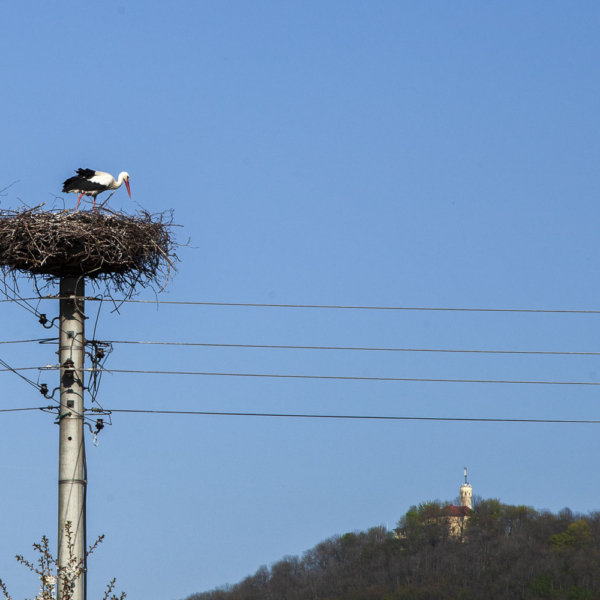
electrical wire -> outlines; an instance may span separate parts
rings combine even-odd
[[[233,307],[251,307],[280,308],[353,310],[415,311],[477,312],[514,313],[576,314],[600,314],[600,310],[562,309],[495,308],[459,307],[425,307],[403,306],[381,306],[347,305],[303,304],[250,303],[210,302],[186,301],[145,300],[133,299],[121,299],[113,301],[120,303],[160,304],[167,305],[210,306]],[[60,295],[49,295],[40,297],[13,299],[9,298],[0,300],[0,302],[13,302],[39,300],[60,300]],[[95,297],[83,297],[87,301],[103,301],[103,298]]]
[[[581,310],[533,309],[518,309],[484,308],[438,307],[380,306],[346,305],[300,304],[251,303],[202,302],[194,301],[173,301],[151,300],[123,299],[120,303],[132,303],[178,305],[212,306],[233,307],[251,307],[284,308],[361,310],[409,311],[439,311],[462,312],[496,312],[519,313],[541,313],[574,314],[600,314],[600,310]],[[98,298],[88,298],[92,301],[98,301]]]
[[[111,413],[153,414],[216,416],[270,417],[293,418],[332,419],[359,420],[385,420],[408,421],[429,421],[472,422],[517,423],[544,423],[567,424],[600,424],[600,420],[573,420],[551,419],[520,419],[486,418],[440,417],[383,416],[369,415],[339,415],[303,414],[257,413],[225,412],[191,411],[149,410],[121,409],[110,409]]]
[[[4,409],[0,409],[0,413],[14,412],[25,411],[29,411],[38,410],[42,411],[50,409],[54,409],[56,407],[29,407],[27,408],[20,408]]]
[[[39,302],[44,298],[39,296],[32,298],[23,298],[17,291],[16,287],[10,286],[4,279],[3,283],[4,289],[0,288],[0,292],[6,296],[6,299],[0,301],[1,302],[16,302],[20,306],[40,319],[41,313],[35,308],[29,304],[29,301],[37,300],[39,306]],[[12,297],[7,293],[6,289],[14,296]]]
[[[59,338],[40,338],[38,339],[22,340],[0,341],[0,344],[10,344],[31,343],[46,343],[51,341],[55,341]]]
[[[91,372],[91,381],[88,385],[88,389],[90,393],[92,404],[95,403],[101,408],[103,408],[97,398],[99,391],[104,366],[109,356],[113,350],[113,345],[109,342],[103,342],[95,339],[100,315],[103,305],[101,300],[98,308],[91,340],[86,340],[86,345],[91,347],[91,351],[89,354],[94,368]]]
[[[98,369],[92,368],[83,368],[86,373],[94,371],[112,373],[138,374],[181,375],[262,378],[333,380],[368,381],[409,382],[469,383],[545,385],[553,385],[600,386],[600,382],[576,381],[519,380],[465,379],[423,378],[377,377],[355,376],[304,375],[280,374],[238,373],[214,372],[170,371],[154,370],[112,369],[102,368]],[[50,365],[42,367],[25,367],[0,369],[0,372],[34,370],[47,371],[60,369],[59,365]],[[36,383],[30,382],[33,386],[38,387]]]
[[[315,346],[293,345],[258,344],[209,343],[199,342],[170,342],[115,340],[107,340],[103,343],[112,344],[147,345],[196,347],[238,348],[259,349],[276,349],[340,351],[365,351],[388,352],[421,353],[458,353],[481,354],[534,355],[577,356],[600,356],[600,352],[592,351],[546,351],[512,350],[462,349],[420,348],[341,346]],[[58,338],[36,338],[38,339],[0,341],[0,345],[5,344],[36,343],[47,343],[57,341]],[[88,340],[88,343],[101,342],[98,340]]]
[[[263,378],[304,379],[329,380],[385,381],[408,382],[431,382],[454,383],[479,383],[512,384],[573,385],[579,385],[600,386],[600,382],[566,381],[556,381],[508,380],[472,379],[414,378],[382,377],[344,376],[313,375],[273,374],[243,373],[208,372],[173,371],[114,369],[106,369],[106,372],[115,373],[181,375],[236,377]]]
[[[37,297],[23,298],[19,296],[19,298],[12,298],[8,297],[4,291],[0,289],[0,292],[5,294],[8,298],[0,299],[0,303],[16,302],[17,303],[23,301],[46,300],[56,300],[61,299],[57,296],[47,296]]]
[[[6,372],[10,371],[12,372],[32,370],[46,371],[55,370],[59,370],[61,366],[55,365],[48,365],[42,367],[36,366],[38,367],[21,367],[11,368],[11,367],[0,369],[0,372]]]
[[[28,303],[27,299],[22,298],[18,293],[16,289],[7,284],[5,280],[4,285],[4,289],[0,288],[0,291],[6,296],[6,300],[0,300],[0,302],[10,301],[27,310],[39,318],[40,323],[44,325],[47,320],[39,311]],[[0,365],[6,367],[0,371],[11,371],[38,390],[42,392],[42,386],[22,375],[18,371],[32,370],[36,369],[40,371],[47,370],[58,370],[61,366],[31,367],[24,367],[15,369],[0,359]],[[95,369],[91,369],[92,385],[89,389],[92,399],[102,408],[96,399],[99,389],[100,380],[102,376],[102,372]],[[106,359],[112,350],[112,345],[107,343],[97,342],[95,345],[95,356],[98,356],[98,349],[101,345],[104,350],[104,360],[91,358],[94,365],[103,367]],[[44,339],[8,341],[0,342],[0,344],[22,343],[33,342],[46,343],[50,341],[58,341],[59,338],[42,338]],[[90,418],[71,409],[71,412],[85,421],[94,422],[94,419]],[[102,302],[99,307],[94,328],[94,337],[95,334],[102,306]],[[56,324],[55,320],[51,320],[49,328],[56,327],[62,333],[61,326]],[[71,355],[73,350],[74,339],[71,339]],[[37,296],[38,306],[43,297]],[[16,297],[10,297],[7,290]]]
[[[126,344],[149,345],[204,347],[242,348],[259,349],[282,349],[307,350],[363,351],[421,353],[460,353],[493,354],[537,355],[584,356],[600,356],[600,352],[558,351],[536,351],[500,350],[454,349],[410,348],[386,347],[361,347],[327,346],[281,345],[253,344],[211,343],[189,342],[172,342],[138,341],[110,340],[106,343],[117,344]]]
[[[600,420],[548,419],[524,419],[492,418],[446,417],[389,416],[381,415],[342,415],[320,414],[250,413],[238,412],[188,411],[162,410],[107,409],[108,413],[152,414],[159,415],[220,416],[249,417],[290,418],[345,420],[376,420],[399,421],[422,421],[455,422],[521,423],[560,424],[600,424]],[[4,409],[0,409],[0,413],[27,411],[55,411],[56,407],[49,406],[45,407],[35,407]]]
[[[19,377],[34,387],[39,390],[40,389],[40,385],[33,381],[22,375],[17,371],[25,369],[16,369],[12,368],[4,361],[0,359],[0,364],[6,368],[4,369],[0,369],[0,371],[9,371],[15,373]]]

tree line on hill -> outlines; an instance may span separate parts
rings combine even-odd
[[[463,542],[454,534],[443,509],[449,503],[427,502],[410,508],[398,523],[400,536],[382,526],[329,538],[307,551],[301,556],[286,556],[268,568],[262,565],[255,573],[236,584],[189,596],[186,600],[497,600],[600,600],[600,510],[583,516],[565,508],[556,514],[546,510],[537,511],[530,507],[503,504],[499,500],[478,498],[464,529]]]

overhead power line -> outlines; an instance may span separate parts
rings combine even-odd
[[[304,414],[258,413],[224,412],[194,411],[143,410],[126,409],[114,409],[109,412],[114,413],[155,414],[213,416],[269,417],[290,418],[333,419],[358,420],[384,420],[409,421],[489,422],[502,423],[544,423],[567,424],[600,424],[600,420],[572,420],[550,419],[520,419],[486,418],[442,417],[387,416],[365,415],[338,415]]]
[[[0,344],[10,344],[31,343],[36,343],[54,341],[58,338],[40,338],[38,339],[20,340],[0,341]]]
[[[407,306],[382,306],[348,305],[304,304],[251,303],[214,302],[188,301],[145,300],[133,299],[111,299],[118,304],[128,303],[174,305],[202,306],[241,307],[316,309],[357,310],[409,311],[436,311],[459,312],[483,312],[506,313],[538,313],[561,314],[600,314],[600,310],[525,308],[489,308],[467,307],[429,307]],[[49,300],[59,300],[60,296],[45,296],[40,297],[13,299],[1,299],[0,302],[9,302]],[[106,301],[106,298],[96,297],[83,297],[87,301]]]
[[[344,376],[316,375],[274,374],[242,373],[210,372],[174,371],[152,370],[110,369],[100,369],[104,372],[115,373],[146,374],[175,375],[206,376],[231,377],[266,378],[299,379],[334,380],[412,382],[470,383],[518,384],[565,385],[580,385],[599,386],[600,382],[564,381],[502,380],[480,379],[456,379],[434,378],[410,378],[388,377]],[[84,369],[89,372],[94,369]]]
[[[149,341],[117,340],[107,340],[103,343],[112,344],[185,347],[243,348],[247,349],[306,350],[329,351],[361,351],[419,353],[443,353],[476,354],[563,356],[600,356],[600,352],[592,351],[556,351],[522,350],[474,349],[417,348],[382,347],[346,346],[319,346],[297,345],[255,344],[216,343],[202,342],[171,342]],[[58,338],[36,338],[38,339],[0,341],[0,345],[7,344],[36,343],[46,343],[56,341]],[[87,340],[92,343],[98,340]]]
[[[52,410],[56,408],[52,406],[48,406],[46,407],[36,407],[20,408],[4,409],[0,409],[0,413],[14,412],[27,411],[37,411]]]
[[[235,348],[260,349],[278,349],[332,351],[364,351],[387,352],[420,353],[496,354],[505,355],[537,355],[568,356],[600,356],[600,352],[592,351],[556,351],[522,350],[474,349],[417,348],[382,347],[346,346],[319,346],[297,345],[255,344],[218,343],[200,342],[171,342],[149,341],[119,340],[105,340],[104,343],[113,344],[160,346]],[[38,343],[56,342],[57,338],[35,338],[37,339],[0,341],[0,345],[5,344]],[[87,340],[92,343],[98,340]]]
[[[600,352],[556,351],[538,351],[467,349],[442,349],[420,348],[376,347],[317,346],[289,345],[245,344],[219,343],[189,342],[172,342],[138,341],[108,340],[107,343],[116,344],[151,345],[173,346],[238,348],[263,349],[321,350],[358,351],[397,352],[415,353],[419,352],[428,353],[464,353],[487,354],[546,355],[563,355],[600,356]],[[9,344],[18,342],[5,342]]]
[[[37,389],[40,389],[40,386],[36,383],[19,373],[18,371],[24,370],[26,369],[15,369],[11,367],[4,361],[0,359],[0,365],[6,368],[0,369],[0,371],[9,371],[15,373],[19,377],[29,384]]]
[[[365,310],[402,311],[439,311],[462,312],[497,312],[520,313],[547,313],[600,314],[600,310],[568,310],[546,309],[520,309],[486,308],[440,307],[385,306],[345,305],[299,304],[255,303],[236,303],[214,302],[146,300],[127,299],[116,302],[151,304],[207,306],[238,307],[290,308],[307,309]],[[86,298],[86,300],[98,301],[98,298]]]
[[[40,317],[40,313],[34,307],[29,304],[29,301],[38,301],[42,299],[42,297],[26,298],[21,297],[16,288],[16,284],[14,287],[8,284],[5,278],[3,282],[4,289],[0,288],[0,293],[4,294],[7,298],[0,300],[0,302],[12,302],[16,303],[24,309],[38,317]]]
[[[389,377],[343,376],[320,375],[241,373],[213,372],[178,371],[119,369],[97,369],[92,367],[83,369],[87,372],[137,374],[180,375],[199,376],[236,377],[259,378],[330,380],[409,382],[467,383],[492,384],[556,385],[593,386],[600,386],[600,382],[578,381],[519,380],[493,379],[460,379],[438,378],[411,378]],[[60,369],[59,365],[48,365],[40,367],[24,367],[0,369],[0,372],[13,372],[31,370],[47,371]],[[30,382],[34,387],[38,387],[36,383]]]
[[[532,424],[536,423],[545,424],[600,424],[600,420],[530,419],[447,417],[390,416],[380,415],[347,415],[313,414],[259,413],[231,412],[197,411],[161,410],[113,409],[105,409],[106,413],[154,414],[159,415],[204,416],[249,417],[284,418],[318,419],[341,420],[376,420],[399,421],[422,421],[455,422],[519,423]],[[43,407],[35,407],[0,409],[0,413],[31,411],[48,411],[52,412],[56,411],[56,406],[45,406]],[[88,416],[86,420],[92,420]]]
[[[21,367],[9,368],[11,367],[0,369],[0,372],[8,372],[8,371],[12,372],[32,370],[43,370],[41,371],[50,370],[58,370],[60,367],[53,365],[49,365],[41,367],[37,366],[38,367]]]

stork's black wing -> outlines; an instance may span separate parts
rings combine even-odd
[[[95,176],[95,170],[81,168],[76,171],[77,175],[66,180],[63,185],[63,193],[74,192],[78,193],[95,192],[99,192],[104,191],[107,187],[95,182],[89,180]]]

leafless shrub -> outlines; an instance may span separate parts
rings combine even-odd
[[[33,544],[33,548],[40,554],[36,565],[26,560],[23,556],[17,555],[16,560],[37,574],[40,580],[40,588],[35,600],[72,600],[76,585],[84,573],[86,560],[104,539],[103,535],[99,536],[95,543],[86,551],[85,558],[79,558],[75,556],[73,539],[72,524],[69,520],[65,525],[65,536],[67,541],[68,555],[67,565],[60,566],[49,550],[49,539],[43,536],[40,544]],[[113,592],[116,580],[114,578],[108,585],[102,600],[124,600],[127,595],[123,592],[117,597]],[[0,590],[5,600],[11,600],[4,582],[0,579]]]

